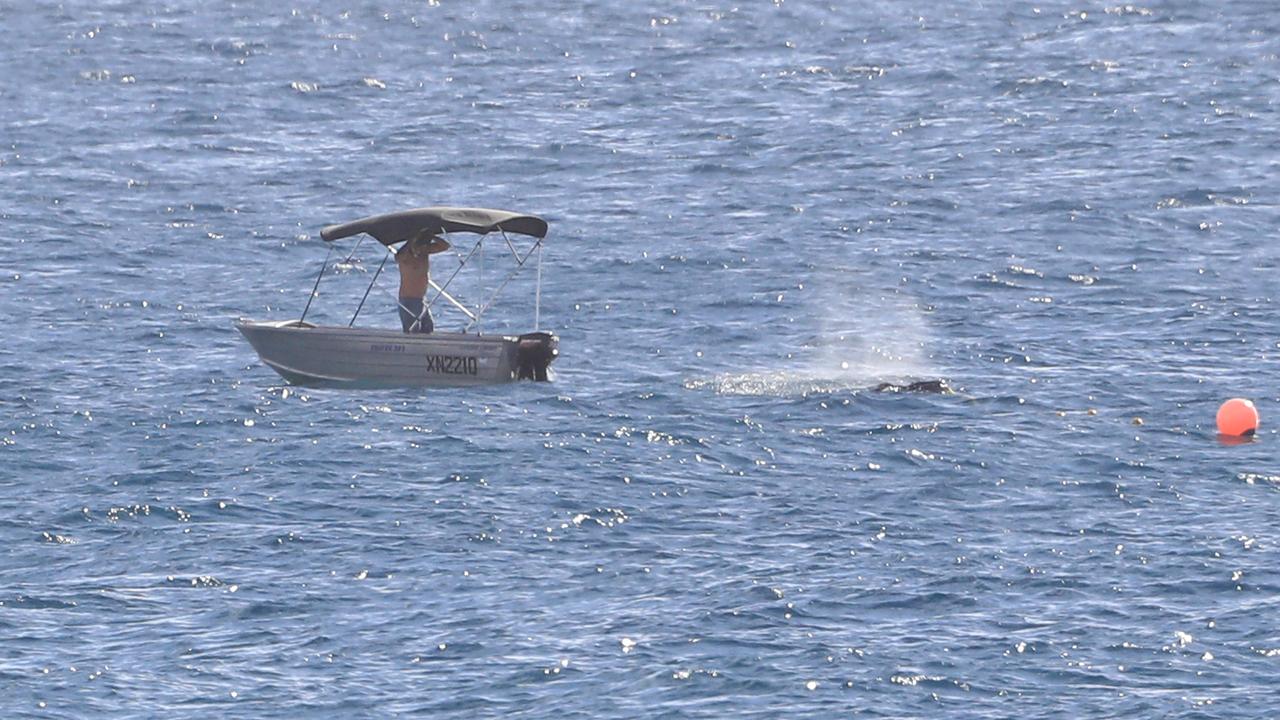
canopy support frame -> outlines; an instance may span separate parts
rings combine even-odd
[[[327,253],[313,287],[298,323],[302,324],[317,293],[318,287],[326,269],[330,258],[332,254],[333,246],[330,245]]]
[[[542,280],[542,272],[543,248],[541,239],[537,242],[538,252],[536,270],[535,299],[535,315],[534,332],[540,332],[540,307]]]
[[[354,323],[362,309],[369,294],[386,264],[389,254],[384,255],[380,264],[364,294],[347,327],[353,327]]]
[[[465,256],[460,252],[454,251],[460,263],[442,286],[428,276],[428,288],[436,290],[435,295],[424,303],[423,313],[427,312],[442,297],[459,310],[469,321],[461,331],[465,333],[475,326],[477,334],[481,334],[481,323],[483,316],[493,305],[504,288],[524,267],[533,254],[537,252],[534,319],[534,331],[540,331],[540,315],[544,237],[530,234],[534,239],[533,245],[522,255],[505,230],[500,225],[493,228],[499,231],[517,266],[493,291],[485,302],[472,309],[447,291],[461,270],[478,255],[478,295],[483,298],[486,288],[484,281],[484,233]],[[368,297],[393,253],[390,245],[384,245],[386,252],[373,276],[347,326],[353,327]],[[335,245],[330,241],[328,250],[301,316],[298,322],[303,323],[318,292],[318,287],[328,267]],[[362,244],[367,232],[361,232],[356,244],[343,262],[348,263]],[[450,231],[442,226],[438,234],[446,238]],[[408,312],[408,308],[397,298],[397,305]]]
[[[512,246],[512,248],[517,265],[493,292],[485,303],[477,309],[472,321],[464,328],[464,332],[470,329],[473,325],[477,327],[484,313],[491,307],[507,284],[521,271],[529,258],[536,251],[538,255],[537,270],[537,283],[535,295],[535,331],[539,329],[540,321],[541,267],[543,239],[538,238],[522,259]],[[510,248],[511,244],[504,231],[503,236]]]

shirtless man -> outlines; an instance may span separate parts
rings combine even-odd
[[[399,313],[405,333],[431,333],[435,327],[424,301],[429,282],[429,255],[447,250],[451,246],[443,238],[426,233],[420,233],[403,244],[395,256],[400,271]]]

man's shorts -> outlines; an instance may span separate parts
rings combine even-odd
[[[431,333],[435,327],[429,310],[424,307],[424,298],[410,298],[400,297],[399,302],[399,313],[403,328],[405,333]]]

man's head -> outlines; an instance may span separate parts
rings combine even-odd
[[[418,233],[408,241],[406,245],[415,257],[423,257],[427,255],[445,251],[451,247],[449,243],[439,236],[426,231],[423,231]]]

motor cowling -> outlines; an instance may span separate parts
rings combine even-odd
[[[525,333],[518,337],[516,360],[517,370],[517,378],[539,381],[547,381],[549,366],[558,355],[558,337],[550,333],[544,332]]]

